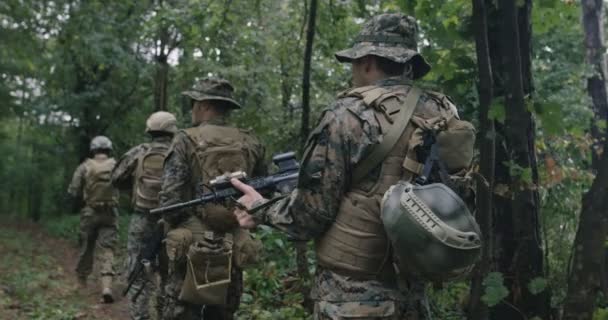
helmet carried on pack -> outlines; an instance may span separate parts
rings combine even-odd
[[[90,143],[90,151],[101,150],[111,150],[113,149],[111,140],[105,136],[100,135],[93,138]]]
[[[398,266],[406,272],[434,281],[448,280],[469,272],[481,253],[481,232],[473,216],[460,197],[444,184],[436,183],[420,186],[402,181],[390,188],[383,197],[381,215],[385,230],[393,245],[398,261]]]
[[[146,122],[146,133],[153,132],[164,132],[174,134],[178,131],[176,117],[172,114],[168,112],[163,111],[159,111],[154,113],[150,115]]]

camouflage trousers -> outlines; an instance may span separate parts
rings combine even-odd
[[[169,240],[166,241],[166,245],[168,264],[168,274],[164,288],[164,302],[162,316],[162,320],[230,320],[234,319],[234,314],[238,308],[243,289],[242,271],[234,266],[231,271],[231,283],[228,290],[225,306],[209,306],[192,304],[179,299],[179,297],[186,274],[187,267],[186,252],[191,243],[201,240],[204,229],[202,224],[198,218],[192,217],[178,228],[186,228],[192,232],[192,239],[187,243],[173,243]]]
[[[422,320],[417,313],[407,309],[407,304],[399,301],[371,301],[341,302],[316,301],[314,307],[314,320],[340,320],[347,319],[374,320],[378,319],[397,320]]]
[[[395,279],[382,281],[362,278],[361,279],[342,274],[336,273],[322,267],[318,267],[313,283],[311,295],[315,301],[313,319],[318,320],[333,320],[352,319],[371,320],[378,319],[401,320],[423,320],[425,313],[421,307],[425,297],[423,284],[416,285],[399,281],[399,285],[394,284],[399,280]]]
[[[129,223],[127,250],[126,269],[126,275],[130,275],[140,261],[140,253],[158,228],[159,216],[152,216],[147,213],[136,211],[132,216]],[[138,320],[144,320],[151,319],[150,310],[150,302],[158,288],[156,274],[151,275],[143,274],[133,282],[128,294],[129,308],[131,319]],[[157,300],[157,311],[163,303]]]
[[[114,276],[113,264],[114,254],[114,249],[117,239],[118,226],[117,221],[118,212],[115,207],[107,206],[95,208],[87,206],[82,209],[80,220],[80,230],[79,239],[80,251],[76,271],[79,277],[86,278],[92,273],[94,259],[98,267],[99,271],[102,276]]]

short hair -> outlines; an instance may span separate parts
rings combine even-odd
[[[109,156],[111,154],[112,150],[107,148],[100,148],[91,150],[92,155],[99,154],[104,154]]]
[[[231,103],[227,101],[221,100],[215,100],[209,99],[211,100],[205,100],[199,101],[193,100],[192,105],[193,108],[196,102],[202,102],[206,103],[206,105],[212,108],[218,113],[222,114],[223,115],[227,115],[234,109],[234,105]]]
[[[233,104],[227,101],[221,100],[209,100],[210,104],[215,111],[225,116],[228,116],[234,108]]]
[[[151,137],[155,138],[162,137],[170,137],[174,136],[174,134],[170,132],[164,131],[148,131],[148,133]]]
[[[398,76],[403,75],[406,69],[407,63],[399,63],[383,57],[372,55],[375,59],[377,67],[384,73],[389,76]]]

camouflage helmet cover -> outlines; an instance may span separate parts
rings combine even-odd
[[[91,151],[104,149],[108,150],[112,150],[113,149],[111,140],[105,136],[96,136],[91,140],[90,145],[90,149]]]
[[[196,101],[213,100],[225,101],[231,104],[233,108],[241,108],[241,105],[235,101],[233,96],[234,92],[234,88],[226,79],[212,78],[204,78],[204,79],[197,81],[190,90],[182,92],[182,94]]]
[[[470,271],[479,257],[481,249],[481,235],[479,227],[474,218],[460,197],[444,184],[436,183],[420,186],[403,181],[394,185],[385,193],[382,203],[381,215],[384,227],[393,245],[398,267],[409,273],[433,281],[440,281],[449,280],[464,275]]]
[[[431,67],[417,50],[417,40],[416,40],[418,28],[416,21],[413,17],[401,14],[394,13],[388,14],[375,15],[371,20],[365,23],[359,35],[355,38],[354,45],[350,48],[334,53],[339,62],[349,62],[369,55],[373,55],[385,58],[398,63],[402,63],[411,62],[413,69],[413,79],[421,78],[430,71]]]
[[[150,115],[146,122],[146,128],[145,132],[165,132],[175,134],[178,130],[176,117],[172,114],[168,112],[163,111],[159,111],[154,113]]]

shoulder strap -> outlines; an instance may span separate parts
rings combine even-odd
[[[388,130],[381,143],[373,146],[371,151],[354,169],[352,181],[356,183],[360,182],[368,173],[382,162],[386,156],[395,145],[405,130],[411,118],[422,93],[421,89],[416,87],[412,87],[400,109],[400,111],[392,125]]]

